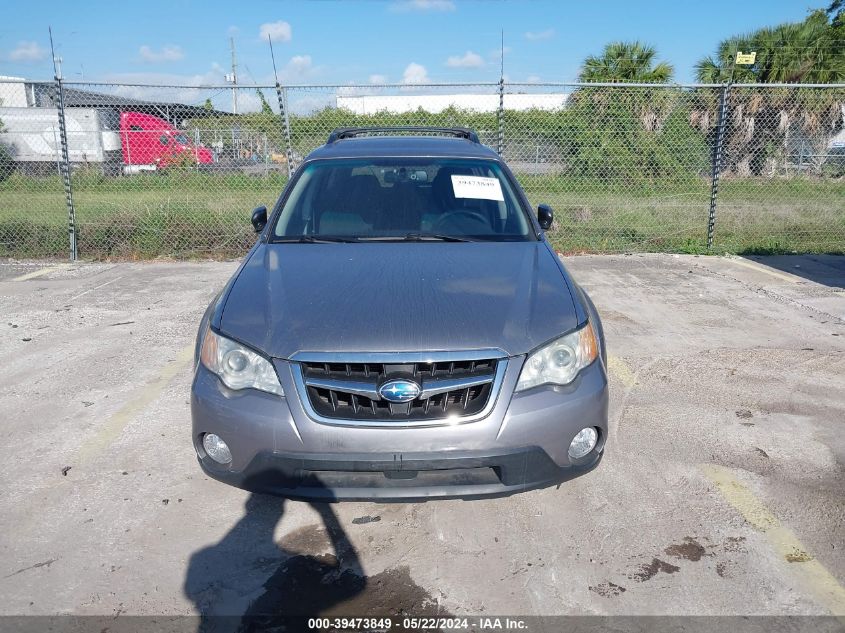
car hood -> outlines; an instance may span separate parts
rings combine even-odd
[[[534,242],[263,244],[257,246],[229,291],[219,325],[221,332],[276,358],[287,358],[299,351],[361,352],[440,351],[499,348],[509,355],[521,354],[577,326],[578,318],[570,289],[554,255],[543,242]]]

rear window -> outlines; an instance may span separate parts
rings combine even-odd
[[[403,239],[409,236],[443,236],[482,241],[518,241],[536,239],[511,182],[495,161],[463,159],[459,160],[431,159],[392,159],[332,160],[317,161],[306,166],[295,183],[274,227],[273,236],[279,240],[306,236],[380,240]]]

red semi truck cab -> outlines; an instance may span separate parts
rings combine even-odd
[[[213,155],[209,149],[201,145],[196,145],[182,132],[163,119],[152,115],[138,112],[122,112],[120,116],[120,126],[121,144],[124,164],[130,166],[152,166],[156,168],[162,168],[173,162],[189,159],[198,164],[208,164],[213,162]]]

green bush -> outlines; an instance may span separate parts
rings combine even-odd
[[[48,257],[68,254],[68,232],[66,223],[47,223],[21,218],[0,218],[0,256]]]
[[[830,151],[830,154],[822,166],[822,175],[829,178],[840,178],[845,176],[845,148],[835,148]]]

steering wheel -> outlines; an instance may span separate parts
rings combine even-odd
[[[453,211],[448,211],[442,214],[434,223],[432,228],[434,232],[440,232],[442,227],[447,221],[459,216],[467,217],[488,227],[490,227],[489,219],[479,212],[468,210],[457,210]]]

